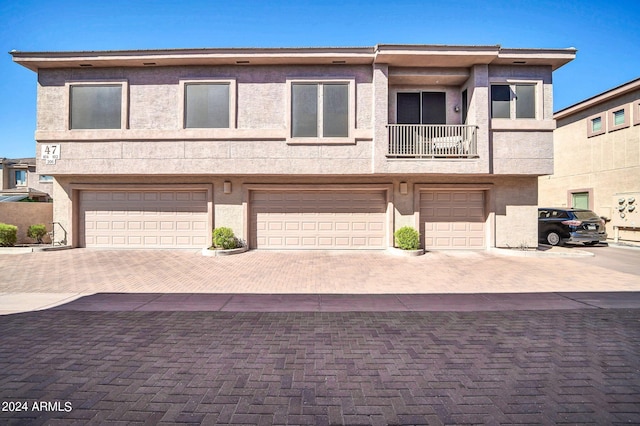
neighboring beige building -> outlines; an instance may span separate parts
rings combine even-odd
[[[537,178],[553,171],[552,72],[575,58],[575,49],[511,49],[489,46],[379,45],[361,48],[191,49],[81,52],[11,52],[14,61],[38,73],[36,148],[39,170],[53,177],[54,218],[69,231],[69,243],[78,247],[197,248],[209,246],[213,227],[229,226],[254,249],[384,249],[393,245],[393,231],[408,224],[420,230],[424,249],[444,249],[537,246]]]
[[[554,133],[554,151],[555,165],[553,175],[539,177],[539,202],[541,206],[563,206],[587,208],[611,220],[607,224],[609,237],[617,241],[640,242],[640,215],[637,207],[640,202],[640,79],[639,78],[554,113],[558,125]]]
[[[16,159],[0,158],[0,201],[18,201],[28,198],[37,201],[50,201],[49,193],[51,192],[53,184],[53,176],[41,175],[36,171],[36,162],[35,158],[24,158]]]

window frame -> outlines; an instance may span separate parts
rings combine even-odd
[[[26,169],[17,169],[13,171],[13,173],[14,183],[16,187],[22,187],[27,186],[27,184],[28,174]],[[18,180],[18,173],[22,173],[24,177],[24,179]]]
[[[65,129],[75,132],[88,131],[116,131],[128,129],[129,125],[129,87],[128,80],[124,79],[106,79],[104,80],[81,80],[65,81],[65,88],[66,93],[65,106],[66,111],[65,118]],[[72,112],[72,94],[71,96],[72,87],[79,86],[115,86],[118,85],[121,87],[120,128],[99,128],[95,129],[89,128],[72,128],[72,122],[71,118]]]
[[[633,125],[640,125],[640,101],[634,101],[633,106]]]
[[[180,92],[180,99],[178,111],[179,117],[179,121],[183,130],[200,131],[212,131],[237,128],[237,82],[235,78],[190,78],[179,80]],[[187,115],[186,100],[187,102],[186,86],[191,84],[201,84],[199,85],[216,84],[221,85],[226,83],[229,87],[229,127],[187,127]]]
[[[491,79],[489,83],[489,115],[492,120],[533,121],[540,121],[544,119],[544,93],[542,80],[499,79]],[[524,118],[518,118],[516,105],[517,103],[517,86],[533,86],[534,91],[533,96],[534,106],[533,104],[534,117]],[[493,103],[492,88],[495,86],[508,86],[510,94],[509,105],[509,118],[503,117],[494,117],[493,108]]]
[[[286,122],[287,135],[286,140],[287,144],[355,144],[356,106],[356,85],[355,78],[348,77],[342,78],[287,78],[286,83]],[[317,94],[318,98],[317,111],[317,124],[318,136],[304,137],[293,137],[293,84],[314,84],[318,87]],[[322,134],[324,121],[323,100],[324,95],[323,84],[346,84],[348,88],[347,123],[347,136],[333,137],[324,137]]]
[[[449,95],[446,90],[435,90],[417,89],[405,90],[401,88],[394,93],[395,111],[395,124],[436,125],[445,125],[449,124],[449,116],[447,107],[449,104]],[[433,124],[423,123],[424,115],[424,94],[441,94],[444,98],[444,123]],[[419,119],[420,123],[399,123],[399,104],[398,99],[400,95],[404,95],[406,94],[411,94],[418,95],[419,99]]]
[[[626,128],[630,126],[630,109],[628,104],[612,108],[608,110],[607,114],[609,121],[608,132],[612,132],[621,129]],[[624,120],[621,124],[615,125],[615,114],[620,111],[623,111],[624,116]]]
[[[591,116],[587,117],[586,121],[587,129],[587,136],[588,138],[604,134],[607,130],[606,114],[602,111],[601,113],[595,114]],[[593,122],[599,118],[602,124],[601,129],[593,131]]]

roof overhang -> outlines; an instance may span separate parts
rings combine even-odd
[[[43,52],[32,52],[10,51],[13,61],[35,72],[41,69],[56,68],[186,66],[195,65],[207,66],[230,65],[333,65],[340,64],[357,65],[378,63],[387,64],[391,67],[424,68],[467,68],[479,64],[534,65],[550,65],[554,70],[575,58],[576,50],[572,48],[566,49],[505,49],[498,45],[484,46],[412,45],[382,44],[374,47],[322,47],[300,48],[212,48],[143,50],[93,51]]]
[[[259,49],[247,48],[234,48],[226,49],[205,48],[199,49],[128,50],[116,51],[41,52],[26,52],[12,51],[13,61],[33,71],[50,68],[107,67],[148,67],[152,66],[227,65],[310,65],[333,64],[371,64],[373,56],[373,48],[263,48]]]
[[[606,102],[612,99],[640,89],[640,78],[639,78],[592,97],[563,109],[554,113],[554,119],[559,120],[602,103]]]
[[[497,58],[491,64],[510,65],[522,65],[533,66],[537,65],[544,66],[551,66],[553,71],[557,69],[571,61],[575,58],[577,52],[576,48],[557,49],[527,49],[501,48]]]

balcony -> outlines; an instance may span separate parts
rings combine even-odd
[[[445,158],[449,159],[472,158],[478,158],[477,143],[477,126],[469,125],[426,125],[404,124],[388,124],[388,158],[437,159]]]

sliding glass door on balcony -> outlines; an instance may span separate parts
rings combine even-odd
[[[397,93],[397,124],[446,124],[446,96],[444,92],[407,92],[407,93]]]
[[[453,124],[446,124],[446,94],[442,92],[402,92],[397,94],[396,113],[396,124],[388,124],[388,150],[387,157],[394,158],[418,158],[422,159],[443,158],[477,158],[476,126]]]

